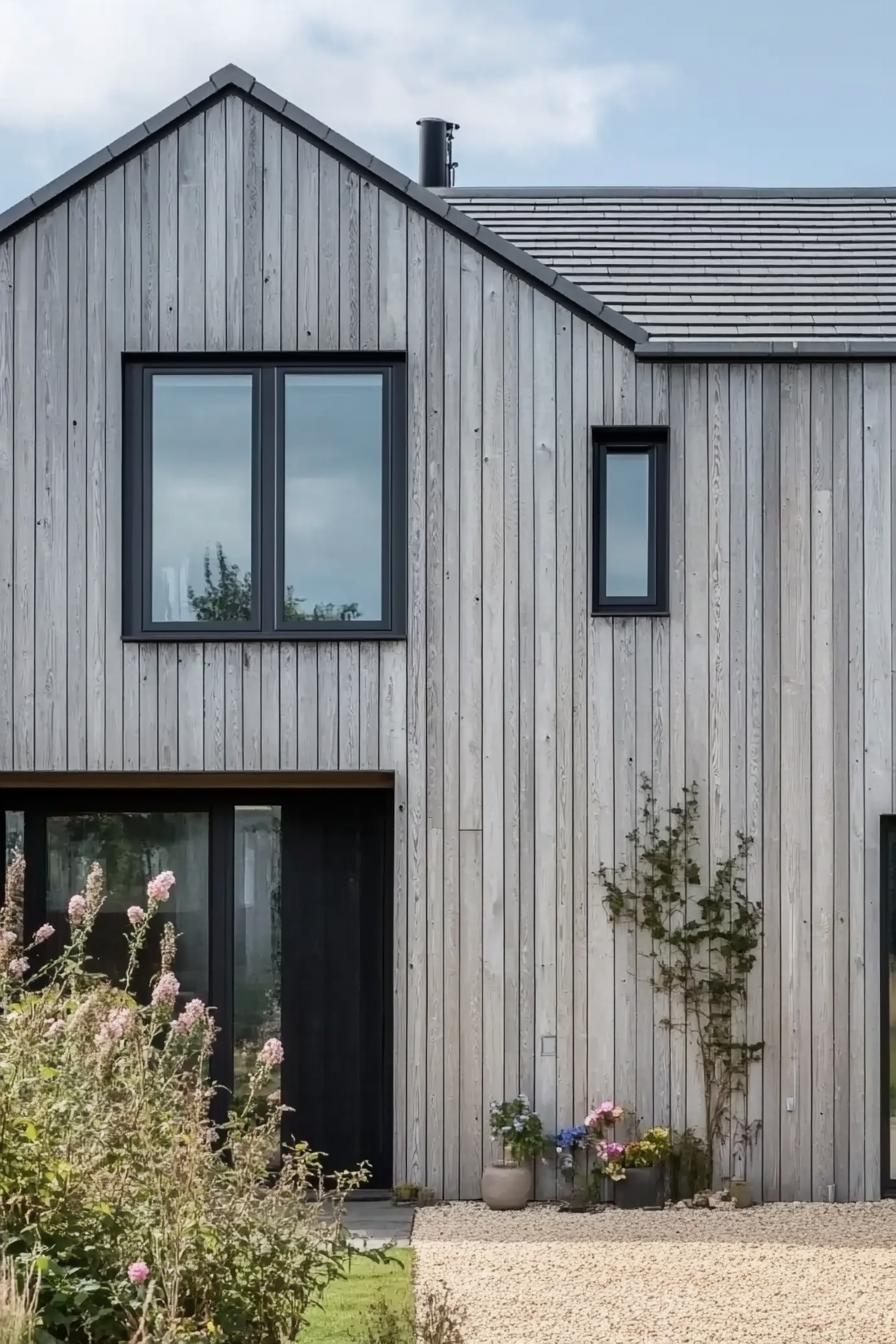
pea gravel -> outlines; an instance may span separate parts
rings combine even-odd
[[[896,1344],[896,1200],[861,1204],[776,1204],[739,1211],[681,1210],[633,1212],[609,1209],[585,1215],[560,1213],[554,1205],[534,1205],[520,1213],[495,1213],[476,1203],[447,1204],[418,1211],[413,1234],[419,1291],[445,1283],[456,1301],[466,1308],[465,1344],[593,1344],[597,1336],[611,1344],[755,1344],[861,1340],[866,1344]]]

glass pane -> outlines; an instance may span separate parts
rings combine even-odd
[[[178,622],[247,622],[251,619],[252,507],[252,377],[248,374],[155,374],[152,385],[152,620]]]
[[[104,868],[107,897],[87,946],[98,968],[116,980],[122,976],[127,962],[125,935],[129,928],[126,911],[131,905],[146,905],[146,885],[150,877],[169,868],[177,878],[167,903],[161,907],[145,949],[136,991],[145,998],[151,977],[160,969],[158,943],[164,921],[172,921],[178,934],[175,970],[184,997],[208,997],[208,818],[206,813],[148,813],[128,812],[52,816],[47,819],[47,919],[59,929],[67,930],[67,905],[72,894],[82,891],[91,864],[96,861]]]
[[[382,526],[383,390],[381,374],[287,374],[285,381],[284,523],[284,620],[381,620],[383,613],[382,574]]]
[[[605,519],[606,538],[605,591],[607,597],[646,598],[650,596],[649,507],[650,454],[646,452],[608,452],[606,456],[606,486]]]
[[[258,1049],[268,1038],[281,1036],[280,997],[281,973],[281,819],[279,807],[245,806],[235,808],[234,895],[234,1064],[235,1096],[244,1095],[249,1073],[254,1065]]]

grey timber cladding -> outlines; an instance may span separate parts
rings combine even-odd
[[[892,340],[896,335],[896,191],[715,192],[711,189],[588,189],[485,191],[457,188],[443,194],[451,203],[648,331],[651,341],[729,341],[801,339]]]
[[[689,779],[700,784],[712,853],[727,850],[738,827],[755,834],[748,889],[766,907],[765,943],[745,1007],[748,1036],[768,1042],[739,1115],[764,1122],[747,1171],[768,1198],[876,1197],[880,1190],[878,908],[879,814],[893,810],[892,614],[894,369],[888,364],[644,363],[585,317],[344,160],[234,93],[202,110],[2,238],[0,250],[0,772],[387,771],[395,776],[395,1169],[452,1196],[477,1194],[490,1098],[524,1089],[550,1128],[581,1117],[588,1102],[613,1094],[656,1122],[698,1123],[701,1105],[696,1059],[650,989],[646,947],[609,927],[596,874],[600,861],[622,856],[644,771],[666,801]],[[121,643],[121,351],[406,349],[408,368],[408,640],[388,643]],[[589,618],[589,432],[591,425],[669,424],[671,463],[671,617]],[[554,1190],[545,1167],[539,1193]]]

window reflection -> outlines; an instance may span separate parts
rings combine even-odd
[[[252,519],[252,378],[250,374],[167,374],[154,374],[152,382],[152,615],[155,622],[246,622],[251,618]]]
[[[279,806],[237,806],[234,814],[234,1091],[238,1100],[243,1095],[260,1046],[269,1038],[281,1036],[280,996],[281,974],[281,815]],[[279,1087],[278,1071],[274,1072],[271,1088]]]
[[[98,862],[104,871],[107,896],[87,947],[97,968],[117,981],[124,973],[127,961],[128,906],[146,906],[146,883],[156,873],[170,868],[177,879],[144,950],[136,987],[141,998],[147,995],[151,977],[159,971],[158,941],[165,919],[173,922],[178,936],[175,970],[183,996],[208,998],[208,822],[207,813],[88,813],[47,818],[47,918],[59,931],[51,949],[58,950],[60,937],[68,936],[67,909],[71,894],[82,891],[92,862]]]
[[[606,458],[606,536],[605,589],[607,597],[647,598],[650,594],[650,556],[649,523],[650,463],[649,453],[623,452],[608,452]]]
[[[382,570],[383,524],[382,498],[383,420],[383,390],[381,374],[304,373],[285,376],[284,515],[284,620],[381,620],[383,615]]]

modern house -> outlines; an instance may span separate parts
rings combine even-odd
[[[895,1181],[889,968],[896,950],[894,607],[896,596],[896,191],[433,190],[407,179],[233,66],[0,216],[0,781],[7,845],[25,845],[28,918],[61,920],[91,858],[105,863],[111,896],[98,930],[102,955],[114,965],[127,913],[153,870],[173,868],[181,986],[217,1007],[219,1078],[240,1086],[244,1048],[280,1032],[287,1047],[281,1087],[301,1133],[342,1162],[370,1158],[377,1186],[408,1176],[452,1197],[477,1195],[491,1099],[525,1090],[549,1127],[579,1120],[589,1102],[613,1095],[648,1120],[683,1127],[702,1117],[699,1075],[684,1037],[665,1028],[642,946],[608,922],[597,870],[624,852],[645,773],[664,803],[696,780],[705,813],[704,860],[750,832],[749,894],[764,905],[763,949],[744,1012],[749,1037],[766,1041],[738,1113],[762,1124],[745,1166],[766,1199],[877,1199]]]

